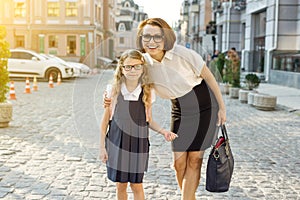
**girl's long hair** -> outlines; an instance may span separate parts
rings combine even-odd
[[[143,72],[141,76],[139,81],[141,84],[143,91],[143,95],[142,100],[147,110],[151,107],[151,89],[153,86],[153,84],[150,84],[149,81],[148,74],[148,70],[143,55],[140,51],[133,49],[129,49],[131,50],[126,50],[121,56],[119,61],[114,75],[112,91],[112,98],[116,100],[116,98],[119,94],[121,89],[121,84],[125,81],[125,77],[122,73],[122,68],[124,64],[124,61],[128,58],[137,59],[142,61],[143,68]]]

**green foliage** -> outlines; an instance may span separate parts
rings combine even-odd
[[[258,87],[260,83],[260,81],[259,77],[255,74],[247,74],[245,77],[246,84],[246,88],[250,90],[251,90]]]
[[[239,58],[236,53],[231,51],[231,52],[229,55],[228,59],[225,60],[225,65],[224,74],[223,78],[224,82],[231,84],[232,87],[235,87],[240,88],[240,62]]]
[[[224,81],[224,76],[223,78],[224,74],[223,73],[225,61],[225,54],[221,53],[220,52],[215,62],[218,70],[220,74],[223,79],[223,83]]]
[[[230,67],[231,65],[231,61],[227,59],[226,58],[223,72],[223,79],[224,83],[227,83],[232,84],[233,78],[232,72],[232,68]]]
[[[8,58],[10,57],[9,44],[5,39],[6,35],[6,29],[4,26],[0,26],[0,103],[7,101],[6,100],[6,95],[9,90],[8,84],[9,82],[9,75],[7,69]]]

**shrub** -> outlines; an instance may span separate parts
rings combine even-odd
[[[246,88],[250,90],[254,90],[253,89],[258,87],[260,83],[260,81],[259,77],[255,74],[247,74],[245,77]]]
[[[2,103],[6,101],[6,95],[9,90],[8,84],[9,82],[9,75],[7,69],[8,58],[10,57],[9,44],[5,39],[6,35],[6,29],[4,26],[0,26],[0,103]]]

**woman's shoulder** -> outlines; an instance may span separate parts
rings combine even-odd
[[[175,44],[173,49],[172,49],[174,54],[186,56],[194,56],[201,57],[200,54],[199,54],[194,50],[186,47],[182,45],[176,44]]]
[[[201,64],[203,64],[203,59],[200,54],[193,50],[177,44],[177,45],[174,46],[173,50],[173,54],[176,55],[182,59],[186,60],[186,61],[190,62],[194,65]]]

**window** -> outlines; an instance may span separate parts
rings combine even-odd
[[[32,60],[32,59],[34,56],[32,54],[24,52],[11,52],[11,58],[14,59],[21,59]]]
[[[26,13],[26,9],[25,2],[15,2],[15,4],[14,13],[15,17],[25,17]]]
[[[258,37],[265,36],[266,34],[266,12],[262,12],[255,15],[255,36]]]
[[[126,31],[126,28],[124,23],[120,23],[118,27],[118,31]]]
[[[273,70],[277,70],[293,72],[300,72],[300,54],[276,54],[278,55],[273,55],[273,63],[272,68]]]
[[[125,2],[124,7],[127,8],[131,7],[129,2],[127,2],[129,1]]]
[[[77,53],[76,52],[76,36],[67,36],[67,53],[68,55],[73,54]]]
[[[223,48],[223,36],[222,38],[223,34],[223,25],[219,26],[218,25],[217,34],[217,38],[218,36],[217,42],[218,40],[218,45],[217,49],[221,50],[222,52]]]
[[[98,22],[102,21],[101,20],[101,7],[100,6],[96,6],[95,8],[96,12],[95,15],[97,23]]]
[[[21,36],[16,36],[15,39],[15,47],[25,47],[25,40],[23,35]]]
[[[66,2],[66,16],[69,17],[76,17],[78,14],[78,7],[77,2]]]
[[[48,43],[49,48],[57,48],[58,46],[58,36],[50,35],[48,39],[49,43],[49,45]]]
[[[124,44],[124,37],[120,37],[119,39],[119,43],[122,44]]]
[[[260,13],[258,13],[254,15],[254,21],[255,19],[254,28],[254,51],[253,64],[254,68],[253,70],[257,72],[264,72],[265,54],[265,45],[266,25],[266,11]]]
[[[48,2],[47,8],[48,10],[47,9],[48,15],[48,17],[59,17],[59,2]]]

